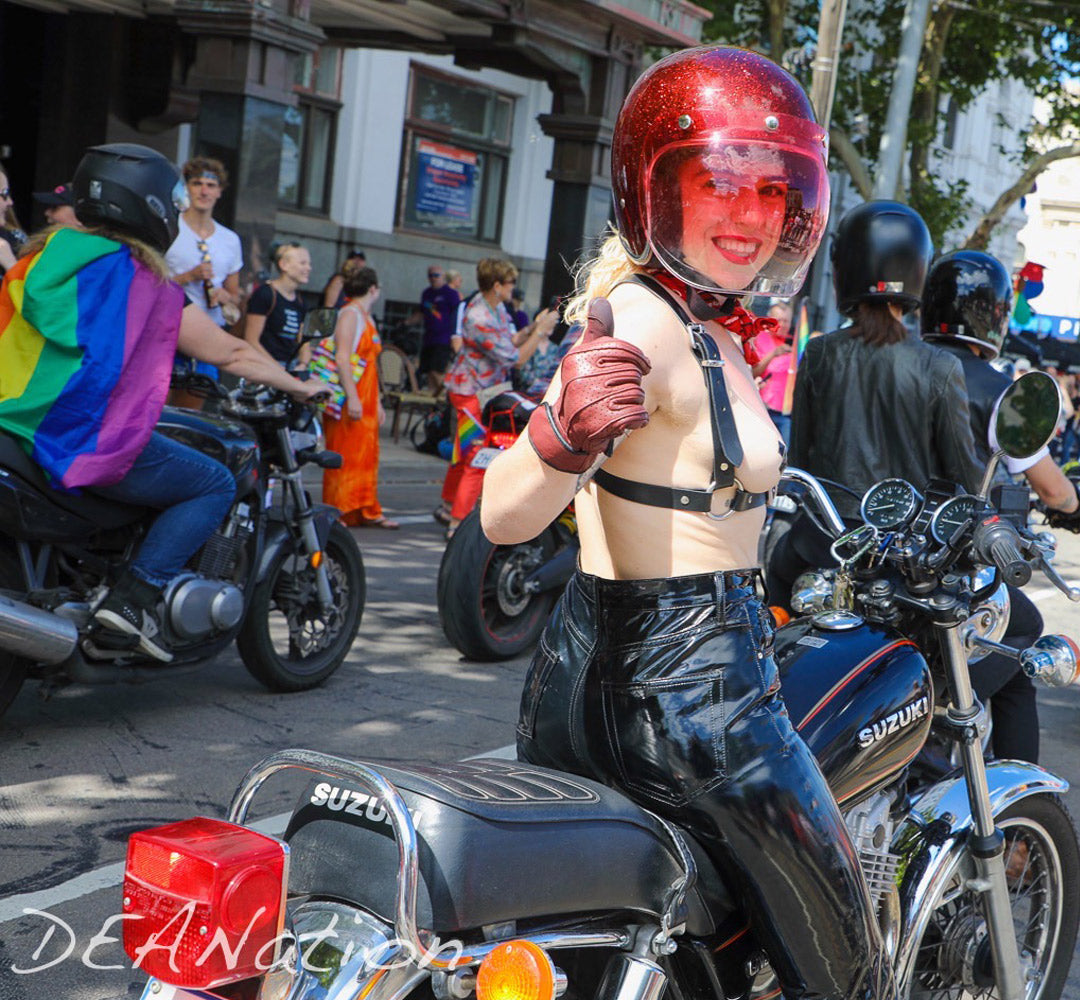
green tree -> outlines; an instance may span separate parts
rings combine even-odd
[[[936,0],[928,19],[907,131],[907,190],[897,191],[897,197],[913,205],[926,219],[939,246],[946,233],[970,218],[973,209],[964,181],[949,185],[935,175],[934,145],[951,101],[954,114],[966,109],[984,89],[996,81],[1017,80],[1048,103],[1048,120],[1025,129],[1022,153],[1014,157],[1000,197],[972,225],[964,245],[983,248],[1008,209],[1028,191],[1039,173],[1058,159],[1080,155],[1080,88],[1064,84],[1080,74],[1080,0]],[[869,198],[899,45],[904,0],[850,0],[843,38],[836,99],[830,131],[833,165],[846,169],[859,193]],[[754,48],[785,64],[809,86],[810,62],[820,3],[804,0],[704,0],[715,16],[706,25],[706,38]]]

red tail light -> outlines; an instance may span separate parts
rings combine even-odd
[[[284,920],[289,850],[283,842],[231,823],[205,818],[195,818],[134,834],[129,841],[124,884],[124,949],[137,967],[158,979],[183,988],[206,988],[261,975],[277,959]]]
[[[514,443],[518,436],[516,433],[509,432],[491,431],[488,436],[488,442],[490,446],[505,449],[509,447]]]

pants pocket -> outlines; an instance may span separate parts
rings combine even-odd
[[[726,772],[724,724],[724,669],[716,669],[675,678],[638,683],[608,683],[603,684],[604,724],[609,748],[621,785],[632,792],[669,805],[681,805],[724,780]]]
[[[559,660],[558,654],[550,648],[542,636],[527,675],[523,691],[517,727],[518,734],[526,739],[531,739],[535,736],[537,716],[545,693],[549,687],[553,671]]]

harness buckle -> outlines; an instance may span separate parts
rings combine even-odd
[[[699,362],[700,367],[705,368],[721,368],[725,367],[725,360],[721,358],[717,360],[701,359]]]

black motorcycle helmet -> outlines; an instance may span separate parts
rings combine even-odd
[[[165,156],[146,146],[129,143],[115,143],[88,148],[78,166],[72,183],[76,216],[86,226],[104,225],[136,238],[164,253],[174,241],[179,231],[179,215],[187,206],[187,191],[179,171]]]
[[[924,338],[928,340],[957,340],[976,346],[984,359],[991,360],[999,355],[1008,329],[1013,297],[1009,274],[1003,265],[991,255],[979,251],[961,250],[942,256],[931,268],[923,295],[921,320]]]
[[[896,302],[907,312],[919,306],[923,287],[933,250],[930,232],[920,215],[908,206],[892,201],[869,201],[845,213],[839,224],[831,249],[834,285],[839,311],[851,317],[860,302]]]

